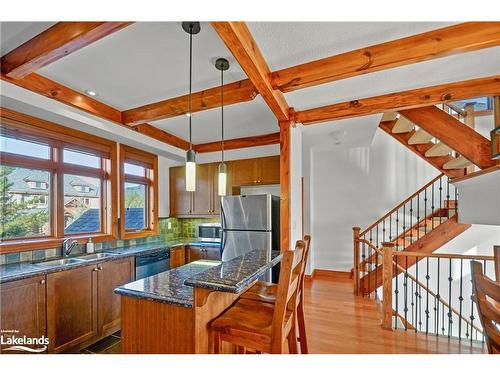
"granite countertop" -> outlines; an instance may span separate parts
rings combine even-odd
[[[193,288],[189,286],[184,285],[184,280],[198,273],[205,271],[210,268],[219,265],[220,261],[201,260],[190,263],[159,274],[135,281],[119,287],[115,289],[115,293],[125,296],[157,301],[181,306],[191,308],[193,304]]]
[[[279,251],[272,251],[269,258],[269,252],[264,250],[254,250],[232,259],[228,261],[222,262],[217,267],[212,267],[204,272],[195,274],[184,281],[184,284],[189,286],[233,293],[239,293],[275,265],[281,260],[281,255]]]
[[[269,259],[269,251],[255,250],[225,262],[203,260],[190,263],[186,265],[121,286],[115,289],[115,293],[126,296],[145,299],[165,303],[173,304],[189,308],[193,306],[193,287],[204,288],[219,291],[234,293],[239,293],[262,275],[267,270],[278,263],[282,259],[279,251],[271,251],[271,259]]]
[[[200,243],[197,239],[187,238],[183,238],[171,241],[158,242],[119,248],[105,249],[96,253],[104,252],[114,254],[108,257],[71,264],[46,266],[42,264],[44,262],[32,263],[26,262],[2,265],[0,265],[0,283],[18,280],[66,270],[114,260],[120,258],[132,256],[147,255],[163,249],[169,250],[172,247],[181,245],[206,246],[210,246],[210,244],[204,243]],[[78,254],[70,257],[77,258],[88,254]],[[45,261],[60,259],[60,258],[45,259]],[[221,246],[217,244],[212,244],[212,246]]]

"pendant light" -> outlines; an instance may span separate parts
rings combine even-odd
[[[224,71],[229,69],[229,61],[223,58],[219,58],[216,60],[215,67],[221,71],[221,163],[219,164],[218,177],[218,196],[226,196],[227,174],[227,170],[226,165],[224,162],[224,77]]]
[[[188,111],[189,129],[189,149],[186,156],[186,191],[195,191],[196,187],[196,156],[195,152],[192,148],[192,37],[200,32],[200,23],[198,22],[188,21],[190,22],[182,22],[182,27],[189,35],[189,107]]]

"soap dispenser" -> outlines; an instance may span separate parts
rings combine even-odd
[[[95,244],[92,242],[92,238],[89,238],[88,242],[86,244],[86,252],[89,253],[94,253],[95,248]]]

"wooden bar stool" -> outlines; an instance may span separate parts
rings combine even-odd
[[[307,234],[304,238],[305,246],[305,250],[303,253],[302,265],[300,282],[297,297],[297,310],[296,314],[297,326],[299,331],[298,340],[300,343],[301,354],[308,354],[307,338],[306,333],[304,313],[304,295],[303,290],[305,275],[305,269],[310,246],[311,236]],[[239,298],[271,303],[275,303],[278,284],[271,283],[259,281]]]
[[[305,242],[297,241],[295,250],[284,251],[281,262],[280,278],[276,293],[275,304],[247,299],[240,299],[218,318],[211,322],[211,336],[214,353],[219,354],[222,341],[229,342],[240,347],[247,348],[260,352],[279,354],[283,353],[283,345],[287,339],[289,352],[294,354],[298,352],[296,334],[294,325],[296,310],[297,293],[300,286],[303,254],[305,250]]]

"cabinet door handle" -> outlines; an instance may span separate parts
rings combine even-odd
[[[40,280],[40,284],[45,284],[46,280],[45,282],[45,279],[41,279],[43,280]]]
[[[98,271],[98,270],[97,266],[96,268],[95,268],[91,271],[96,272]]]
[[[100,266],[99,265],[98,270],[103,270],[103,268],[104,267]]]

